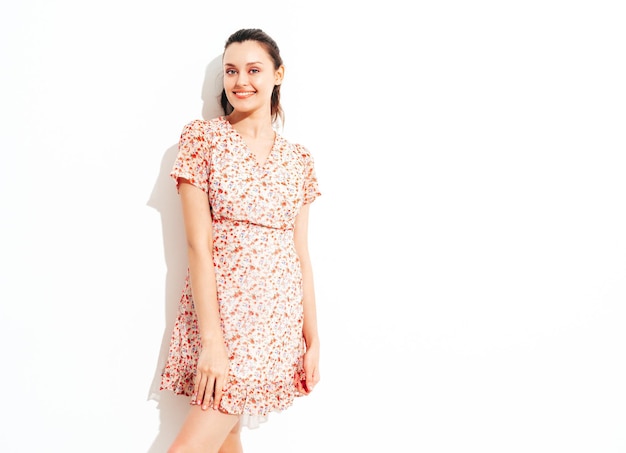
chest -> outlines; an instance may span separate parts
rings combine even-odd
[[[225,140],[216,144],[210,158],[209,179],[209,196],[213,209],[225,217],[246,218],[252,216],[257,222],[264,218],[274,221],[289,222],[298,211],[302,203],[304,190],[305,168],[300,155],[287,141],[278,138],[269,150],[267,147],[259,149],[267,154],[261,163],[251,148],[242,142]]]
[[[268,138],[262,138],[242,137],[242,142],[240,146],[255,160],[257,164],[262,166],[265,163],[275,147],[276,141],[274,137]]]

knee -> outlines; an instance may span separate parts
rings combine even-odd
[[[198,450],[190,446],[185,444],[178,441],[175,441],[169,448],[166,453],[190,453]]]
[[[172,444],[167,451],[167,453],[184,453],[190,450],[187,450],[184,446],[177,444]]]
[[[239,435],[241,431],[241,421],[239,420],[231,430],[229,433],[229,435]]]
[[[241,442],[240,433],[240,428],[238,423],[228,434],[222,445],[217,453],[240,453],[243,451]]]

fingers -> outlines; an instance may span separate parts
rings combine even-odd
[[[194,381],[194,389],[191,401],[191,405],[201,405],[204,398],[207,381],[207,378],[205,374],[197,371]]]
[[[298,380],[296,383],[296,388],[299,393],[303,395],[307,395],[309,393],[306,388],[306,382],[304,381]]]
[[[190,404],[200,406],[204,411],[211,407],[216,410],[218,409],[222,397],[225,380],[225,376],[217,377],[206,373],[202,373],[198,371],[196,375],[193,394],[192,395]]]
[[[207,410],[210,406],[214,391],[215,385],[215,379],[211,377],[207,378],[207,383],[205,387],[203,396],[202,401],[202,409]],[[213,408],[215,409],[217,408],[214,404]]]
[[[223,393],[223,390],[225,382],[225,377],[223,376],[217,379],[216,378],[215,385],[213,403],[213,409],[217,410],[221,401]]]
[[[309,393],[312,391],[315,386],[319,381],[320,380],[319,375],[317,368],[312,369],[314,370],[307,370],[306,375],[306,388]]]
[[[300,394],[307,395],[311,393],[313,389],[320,379],[319,375],[319,371],[316,367],[311,369],[307,369],[304,373],[297,372],[295,378],[295,385],[297,390]]]

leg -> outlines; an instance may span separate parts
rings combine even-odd
[[[235,415],[225,414],[213,409],[203,410],[198,406],[191,406],[189,413],[178,435],[167,453],[218,453],[222,445],[232,429],[238,424],[239,416]]]
[[[220,448],[219,453],[243,453],[243,450],[241,442],[240,434],[241,426],[239,421],[228,434],[226,439]]]

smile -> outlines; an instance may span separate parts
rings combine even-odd
[[[234,92],[234,94],[238,97],[247,97],[252,95],[255,94],[255,91],[248,91],[244,92]]]

